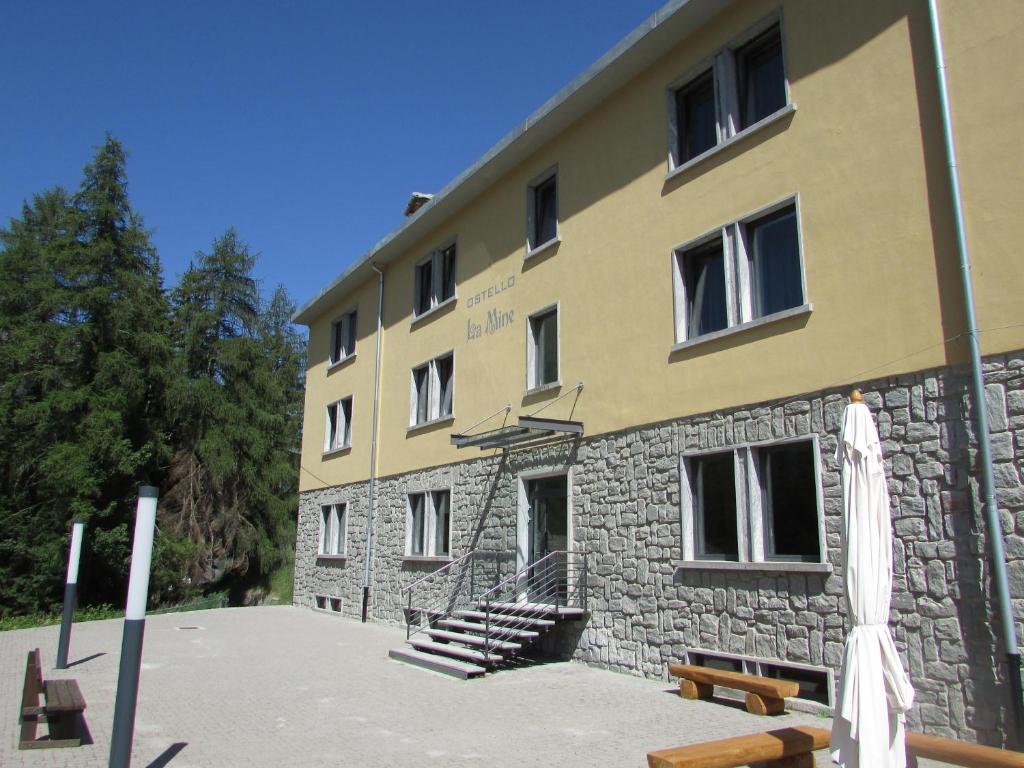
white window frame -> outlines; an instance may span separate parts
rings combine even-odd
[[[524,258],[528,258],[548,249],[561,242],[560,237],[560,221],[559,217],[560,201],[560,185],[558,175],[558,164],[549,168],[529,182],[527,186],[526,205],[526,253]],[[555,233],[553,237],[543,242],[534,242],[536,225],[537,188],[554,178],[555,218]]]
[[[412,368],[410,376],[410,394],[409,429],[415,429],[442,421],[446,421],[454,418],[454,405],[455,353],[453,349]],[[452,362],[451,367],[451,386],[452,392],[450,413],[441,413],[441,383],[437,363],[450,358]],[[425,421],[417,421],[419,410],[419,394],[416,384],[416,378],[417,372],[424,369],[427,373],[427,416]]]
[[[532,393],[555,388],[561,386],[561,319],[560,302],[554,302],[530,314],[526,320],[526,350],[527,354],[526,377],[526,393]],[[538,318],[553,311],[555,313],[556,331],[556,376],[553,382],[538,383],[539,362],[536,340],[533,328],[533,321]]]
[[[457,300],[457,275],[459,259],[457,238],[453,237],[421,259],[414,265],[413,296],[413,323],[422,319]],[[444,299],[440,298],[443,291],[443,268],[444,254],[449,248],[454,248],[454,275],[455,279],[452,295]],[[417,306],[421,290],[421,281],[422,267],[427,263],[431,264],[431,284],[429,302],[429,307],[420,311]]]
[[[747,135],[792,113],[797,108],[791,98],[785,27],[780,9],[766,17],[721,48],[702,60],[670,84],[666,91],[668,122],[668,173],[670,177],[697,163]],[[785,104],[775,112],[744,128],[740,128],[741,114],[737,51],[777,24],[780,32]],[[700,154],[684,160],[679,153],[679,125],[676,94],[685,89],[710,70],[712,74],[716,119],[716,144]]]
[[[820,445],[818,435],[812,434],[765,441],[718,447],[686,452],[680,456],[681,500],[681,549],[683,564],[702,568],[779,570],[800,571],[831,571],[826,556],[827,552],[824,522],[824,495],[822,486]],[[805,560],[774,556],[768,552],[766,522],[761,503],[762,484],[759,452],[769,448],[796,443],[810,443],[816,496],[816,516],[818,547],[818,559]],[[738,560],[717,560],[705,555],[699,555],[698,524],[692,485],[692,463],[695,458],[729,452],[734,456]]]
[[[332,321],[330,334],[329,365],[333,367],[346,361],[355,356],[356,350],[358,315],[358,308],[352,308]],[[343,343],[340,356],[334,357],[339,333],[343,340],[351,338],[351,349],[345,349]]]
[[[346,502],[322,505],[321,510],[318,551],[318,557],[344,557],[347,553],[347,529],[348,519]]]
[[[453,512],[451,487],[432,487],[407,493],[406,502],[405,558],[414,559],[451,560],[453,525]],[[437,547],[438,508],[436,494],[446,493],[448,497],[449,531],[446,553],[438,553]],[[414,527],[413,515],[414,497],[423,497],[424,516],[422,534],[424,538],[421,553],[413,554],[413,539]]]
[[[327,405],[326,409],[324,447],[324,454],[351,448],[351,440],[352,406],[353,397],[349,395]],[[334,414],[335,424],[334,434],[332,436],[332,413]],[[348,402],[348,414],[346,414],[343,405]]]
[[[807,313],[814,309],[808,298],[800,194],[792,194],[761,207],[734,221],[680,244],[673,249],[671,259],[673,294],[675,350],[795,315]],[[754,289],[749,257],[748,228],[763,218],[792,205],[795,215],[802,304],[767,315],[754,317]],[[685,255],[717,238],[721,238],[723,248],[727,313],[727,326],[723,329],[699,335],[691,335],[688,325],[688,306],[690,299],[687,295],[684,264]]]

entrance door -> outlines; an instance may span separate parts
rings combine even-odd
[[[528,564],[533,565],[551,553],[568,549],[568,521],[567,476],[561,475],[526,480],[526,492],[528,507]],[[529,583],[530,600],[552,599],[564,589],[565,558],[554,557],[530,572]]]

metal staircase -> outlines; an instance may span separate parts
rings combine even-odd
[[[556,550],[532,564],[504,578],[497,577],[494,556],[472,552],[405,587],[408,648],[390,650],[389,655],[395,659],[462,678],[478,677],[498,668],[522,663],[542,636],[563,620],[579,618],[586,614],[587,559],[584,554]],[[477,579],[496,584],[478,594],[475,590]]]

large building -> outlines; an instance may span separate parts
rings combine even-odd
[[[406,587],[422,578],[437,608],[461,589],[471,601],[523,566],[560,552],[585,613],[569,643],[575,660],[630,673],[665,678],[668,663],[682,660],[799,678],[806,699],[829,705],[849,623],[843,597],[840,476],[834,456],[840,417],[852,387],[861,387],[881,432],[892,499],[895,569],[890,625],[917,693],[909,728],[996,744],[1005,743],[1015,696],[995,586],[999,567],[984,514],[965,309],[929,8],[926,0],[673,0],[435,196],[415,196],[405,222],[296,314],[310,335],[294,591],[296,604],[389,623],[423,618]],[[1024,438],[1024,262],[1013,243],[1024,239],[1024,56],[1024,6],[1017,0],[945,1],[938,3],[984,372],[993,471],[1018,644],[1024,603],[1024,492],[1020,460]]]

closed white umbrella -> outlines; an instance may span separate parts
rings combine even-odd
[[[855,390],[852,402],[845,410],[836,458],[841,465],[843,484],[843,544],[846,596],[852,627],[846,641],[832,731],[831,747],[833,760],[845,768],[906,768],[903,715],[913,703],[913,689],[903,668],[887,624],[891,597],[892,551],[889,498],[878,433],[867,406],[860,401],[860,393]]]

